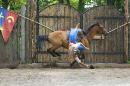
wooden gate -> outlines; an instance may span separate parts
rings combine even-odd
[[[86,60],[88,62],[105,62],[105,63],[109,62],[109,63],[113,62],[120,63],[124,62],[124,57],[123,59],[124,55],[124,31],[123,27],[119,29],[114,31],[113,32],[108,34],[104,39],[97,39],[93,40],[91,44],[91,48],[92,56],[87,57]],[[109,31],[123,24],[124,22],[124,18],[118,10],[111,6],[98,6],[100,7],[95,7],[86,11],[83,15],[83,29],[87,29],[89,27],[93,24],[97,22],[98,22],[104,26],[107,31]]]
[[[73,7],[67,5],[59,4],[55,4],[57,5],[52,5],[47,7],[43,10],[40,12],[39,17],[39,22],[44,25],[45,25],[55,31],[62,29],[67,29],[65,30],[72,28],[76,26],[76,24],[80,22],[80,17],[79,12],[74,9]],[[50,47],[51,47],[50,43],[49,45],[47,41],[42,41],[41,43],[40,41],[40,46],[38,42],[37,44],[38,48],[39,48],[36,54],[37,58],[37,62],[56,62],[54,61],[59,62],[67,62],[67,58],[65,58],[69,55],[66,54],[67,52],[68,51],[62,48],[57,50],[57,52],[61,53],[63,55],[60,57],[53,57],[46,52],[46,50]],[[51,32],[53,31],[47,29],[47,28],[40,26],[39,27],[39,32],[38,36],[48,35]]]
[[[92,8],[81,14],[72,7],[67,5],[59,4],[55,4],[57,5],[52,5],[47,7],[39,13],[39,22],[44,25],[53,29],[54,31],[62,29],[69,29],[75,27],[76,24],[80,22],[83,22],[83,29],[87,29],[89,27],[93,24],[97,22],[98,22],[104,26],[107,31],[109,31],[119,26],[124,23],[124,18],[120,13],[118,10],[113,7],[109,6],[101,6]],[[107,63],[120,63],[124,62],[124,29],[122,28],[117,30],[116,30],[106,36],[105,38],[101,39],[94,39],[91,43],[91,53],[85,58],[85,62],[90,63],[100,62]],[[38,42],[37,45],[39,48],[37,52],[36,51],[37,62],[67,62],[67,50],[66,50],[62,48],[56,51],[63,54],[62,55],[61,57],[53,57],[46,52],[46,50],[51,46],[47,41],[44,41],[40,42],[40,48]],[[39,26],[38,33],[37,37],[38,36],[48,35],[48,33],[53,32],[41,26]]]

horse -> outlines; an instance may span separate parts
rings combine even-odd
[[[60,56],[60,53],[59,55],[56,51],[55,53],[55,50],[61,47],[68,49],[69,49],[69,44],[68,39],[69,41],[68,37],[69,39],[69,31],[63,30],[59,30],[61,31],[55,31],[51,33],[50,32],[48,36],[48,40],[52,45],[52,47],[48,49],[47,48],[47,52],[53,55],[54,56]],[[94,37],[95,35],[100,34],[105,34],[106,36],[107,32],[103,26],[104,25],[98,24],[100,23],[96,23],[94,24],[87,29],[86,32],[84,29],[83,31],[78,33],[77,35],[82,37],[80,40],[83,45],[88,48],[89,48],[89,45],[91,41]],[[80,65],[81,63],[81,65],[87,67],[88,69],[88,67],[93,69],[94,68],[93,65],[87,65],[81,61]],[[70,66],[74,66],[73,65],[76,61],[74,58],[71,62],[70,60]],[[79,28],[80,24],[78,24],[77,23],[76,28]],[[83,38],[82,36],[83,33],[84,37]],[[83,53],[82,55],[84,55]]]
[[[91,26],[85,31],[83,31],[84,35],[85,35],[81,40],[80,42],[86,47],[89,49],[89,45],[94,37],[94,36],[98,34],[102,34],[107,35],[107,32],[103,26],[104,25],[102,25],[98,23],[94,24]],[[70,60],[71,59],[70,64],[70,66],[74,66],[73,65],[76,61],[74,57],[76,55],[72,54],[70,55],[69,56]],[[88,65],[84,63],[81,61],[79,64],[88,68],[88,67],[92,69],[94,68],[93,65]],[[81,57],[80,59],[82,59],[84,57],[84,53],[86,52],[83,51],[79,54],[81,55],[77,57]],[[73,53],[72,49],[71,51],[70,49],[69,52]],[[82,54],[82,57],[81,56]],[[70,57],[71,57],[71,58],[70,58]]]
[[[55,57],[56,56],[60,56],[60,54],[56,52],[55,52],[58,48],[62,47],[68,49],[69,49],[69,44],[68,40],[69,36],[69,31],[65,30],[59,30],[61,31],[56,31],[49,33],[48,38],[49,43],[53,44],[51,45],[53,46],[48,49],[47,48],[47,52],[51,54],[51,55]],[[95,35],[100,34],[106,34],[107,33],[104,27],[102,27],[104,26],[98,23],[96,23],[91,26],[85,31],[85,30],[82,32],[79,32],[78,35],[81,36],[82,36],[82,33],[83,33],[84,36],[81,41],[86,47],[89,47],[89,45],[91,41],[94,37]],[[80,26],[80,24],[78,23],[75,28],[79,28]]]
[[[69,49],[69,41],[68,43],[69,37],[69,33],[70,31],[69,30],[61,29],[62,30],[51,32],[53,33],[49,33],[48,38],[48,40],[52,45],[53,46],[48,49],[47,48],[47,52],[51,54],[53,57],[60,56],[61,56],[59,53],[55,52],[55,50],[61,47],[68,49]],[[78,32],[77,36],[78,34],[79,38],[82,34],[83,36],[83,32]],[[78,23],[75,28],[79,28],[80,27],[80,23]]]

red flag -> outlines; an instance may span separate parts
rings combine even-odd
[[[17,20],[18,15],[17,15],[13,12],[12,11],[8,11],[8,12],[3,25],[2,28],[3,28],[2,33],[3,38],[5,42],[7,42],[9,38],[15,24]]]

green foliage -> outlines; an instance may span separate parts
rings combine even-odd
[[[124,0],[69,0],[71,6],[72,6],[81,12],[85,10],[85,5],[89,5],[94,4],[99,6],[102,5],[109,5],[107,4],[112,5],[113,5],[119,9],[120,11],[124,12]],[[20,9],[22,5],[26,4],[27,0],[9,0],[9,5],[11,10],[19,10]],[[39,0],[39,6],[40,10],[41,10],[47,6],[50,5],[54,4],[59,3],[60,0]],[[67,0],[64,0],[64,4],[67,4]],[[0,5],[2,5],[2,0],[0,0]]]
[[[39,0],[39,6],[40,10],[44,9],[46,6],[58,3],[58,0]]]
[[[102,5],[106,5],[107,4],[107,0],[93,0],[93,2],[95,2],[98,6]]]
[[[71,0],[70,2],[70,6],[71,4],[74,8],[78,9],[78,0]]]
[[[122,12],[124,12],[124,0],[93,0],[93,2],[95,2],[98,6],[103,5],[113,5],[114,6]]]
[[[8,4],[9,5],[11,10],[13,10],[18,11],[21,7],[21,6],[26,4],[27,0],[9,0],[9,4]],[[3,1],[3,5],[2,3],[2,0],[0,0],[0,4],[1,6],[4,5],[8,5],[5,3]]]
[[[115,0],[114,6],[118,8],[121,12],[124,12],[124,0]]]
[[[124,12],[124,0],[69,0],[71,6],[72,6],[81,12],[83,12],[85,9],[85,5],[94,5],[98,6],[105,5],[112,5],[116,7],[122,12]],[[41,10],[45,7],[49,5],[59,3],[60,0],[39,0],[39,6]],[[64,4],[68,4],[67,3],[66,1],[68,0],[64,0]]]
[[[2,1],[0,0],[0,5],[2,5]]]
[[[127,63],[130,64],[130,60],[128,60]]]

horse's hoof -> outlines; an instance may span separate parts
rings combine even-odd
[[[51,52],[50,53],[53,57],[57,57],[57,55],[55,53]]]
[[[58,56],[62,56],[60,54],[56,53],[54,53]]]
[[[48,50],[46,51],[51,54],[53,57],[57,57],[57,55],[54,55],[56,54]]]
[[[91,69],[95,69],[93,65],[90,65],[89,68]]]
[[[57,56],[62,56],[60,54],[54,51],[53,50],[53,54],[55,54]]]
[[[50,54],[54,57],[58,57],[55,55],[54,55]]]

